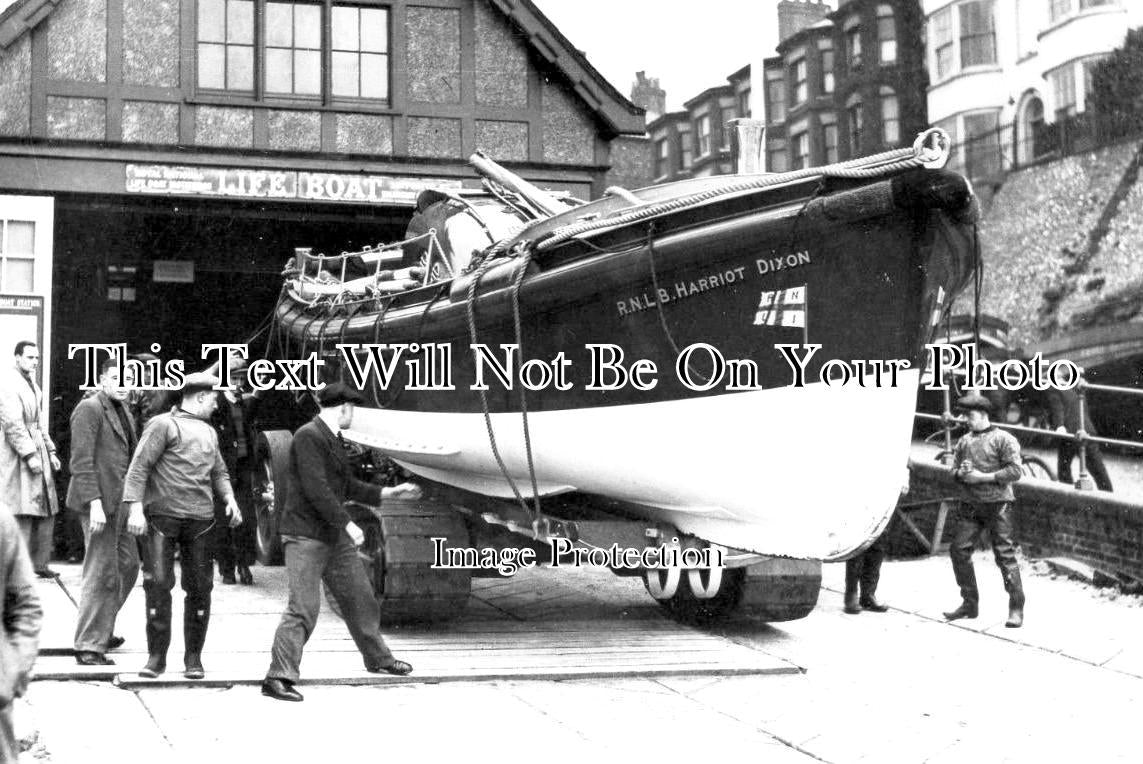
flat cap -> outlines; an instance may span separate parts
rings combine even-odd
[[[189,374],[185,378],[181,392],[185,394],[205,389],[213,389],[221,384],[219,378],[204,372],[197,372]]]
[[[962,397],[958,400],[956,405],[958,409],[967,410],[976,410],[991,413],[993,409],[993,404],[988,398],[978,393],[971,393]]]
[[[327,385],[317,393],[318,403],[324,408],[349,403],[360,405],[365,403],[365,397],[360,391],[341,382],[335,382]]]

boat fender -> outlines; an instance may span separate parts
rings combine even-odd
[[[977,222],[980,215],[980,208],[969,181],[959,174],[949,171],[922,170],[906,173],[891,180],[894,202],[898,208],[907,210],[922,209],[940,209],[950,214],[957,223],[970,224]]]
[[[843,223],[883,216],[896,211],[891,183],[886,180],[855,189],[837,192],[812,202],[807,211],[812,213],[815,207],[819,208],[821,214],[829,220]]]

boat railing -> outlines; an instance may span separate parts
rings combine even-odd
[[[1073,432],[1066,429],[1048,430],[1000,422],[992,422],[997,428],[1014,432],[1050,438],[1054,440],[1071,440],[1075,442],[1079,460],[1079,475],[1074,487],[1079,490],[1094,490],[1096,486],[1087,469],[1086,443],[1105,444],[1143,453],[1143,442],[1096,436],[1083,430],[1083,422],[1087,420],[1087,391],[1095,391],[1135,397],[1143,397],[1143,389],[1090,383],[1085,380],[1082,369],[1075,388],[1078,400],[1078,418],[1081,424],[1079,429]],[[937,422],[943,424],[944,448],[937,457],[941,462],[951,466],[953,458],[952,431],[966,423],[966,418],[954,415],[952,411],[951,381],[946,379],[943,386],[944,412],[939,415],[916,412],[915,417],[920,420]]]
[[[371,299],[376,292],[389,293],[431,284],[433,268],[439,264],[450,279],[454,275],[452,265],[438,239],[436,229],[430,229],[425,233],[395,242],[370,246],[354,251],[346,251],[333,255],[315,253],[309,248],[295,248],[295,257],[283,272],[284,277],[296,281],[295,299],[312,304],[330,297],[334,302],[352,302],[354,298]],[[424,241],[426,250],[423,271],[417,280],[414,268],[401,269],[393,271],[382,270],[382,266],[400,263],[405,256],[404,246]],[[353,258],[374,266],[374,274],[347,280],[348,262]]]

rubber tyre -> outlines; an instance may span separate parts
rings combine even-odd
[[[263,565],[281,565],[283,561],[282,549],[278,528],[278,522],[285,505],[288,483],[289,452],[292,436],[290,432],[283,430],[273,430],[261,433],[258,438],[257,453],[258,457],[254,469],[252,486],[256,521],[256,541],[258,561]]]
[[[717,594],[712,599],[700,599],[694,596],[690,584],[689,576],[684,571],[675,594],[667,600],[656,600],[660,607],[673,619],[682,623],[701,626],[719,622],[728,618],[739,610],[741,604],[745,577],[745,569],[728,569],[723,572],[723,578]],[[643,586],[647,587],[645,577]]]

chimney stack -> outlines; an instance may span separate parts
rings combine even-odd
[[[778,5],[779,43],[824,19],[833,9],[822,0],[782,0]]]
[[[632,86],[630,98],[635,105],[645,109],[647,124],[666,113],[666,97],[665,90],[660,87],[659,78],[648,78],[645,71],[638,71],[636,75],[636,81]]]

